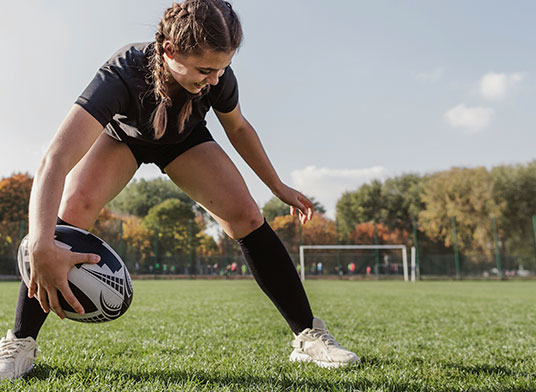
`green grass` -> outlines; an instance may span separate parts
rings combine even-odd
[[[121,318],[108,324],[90,325],[60,320],[54,315],[50,316],[41,332],[38,342],[41,350],[34,371],[24,380],[0,383],[0,391],[306,391],[536,391],[536,281],[509,282],[423,282],[412,284],[397,282],[308,281],[306,287],[314,312],[325,320],[332,333],[342,344],[356,352],[363,360],[360,366],[341,369],[322,369],[310,364],[292,364],[287,361],[292,336],[285,322],[252,281],[134,281],[134,299],[130,310]],[[18,287],[18,283],[0,283],[0,331],[11,329]]]

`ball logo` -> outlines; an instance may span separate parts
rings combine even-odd
[[[66,226],[57,226],[55,233],[55,239],[60,242],[70,245],[70,250],[74,252],[85,253],[94,253],[96,249],[100,250],[101,261],[97,264],[102,268],[106,264],[112,273],[119,271],[122,267],[119,256],[102,240],[90,233],[80,229],[78,232],[73,232],[74,227]]]

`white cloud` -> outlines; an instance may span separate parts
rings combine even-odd
[[[452,108],[445,113],[444,116],[450,125],[455,128],[462,128],[470,132],[478,132],[488,127],[495,113],[494,109],[486,107],[466,107],[463,103],[457,106]]]
[[[439,67],[429,72],[416,73],[415,77],[416,79],[421,81],[428,82],[434,82],[440,80],[443,75],[445,71],[444,67]]]
[[[345,191],[357,189],[362,184],[375,179],[384,179],[389,175],[388,171],[382,166],[360,169],[339,169],[319,168],[315,166],[309,166],[303,169],[296,170],[291,173],[292,180],[295,187],[304,193],[315,198],[326,208],[326,215],[331,218],[335,218],[335,210],[336,202]]]
[[[517,87],[523,80],[523,75],[519,73],[511,74],[504,74],[489,72],[482,77],[479,83],[479,91],[481,96],[485,99],[495,101],[501,100],[507,97],[509,93]]]

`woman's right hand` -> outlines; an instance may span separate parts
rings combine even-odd
[[[28,297],[33,298],[37,293],[37,298],[44,312],[48,313],[52,309],[61,319],[65,318],[65,314],[59,302],[58,291],[62,294],[67,303],[79,314],[84,314],[84,310],[82,306],[74,295],[69,286],[67,278],[70,271],[76,264],[86,263],[97,264],[100,260],[100,256],[93,254],[78,253],[58,247],[54,242],[48,246],[44,247],[30,247],[30,267],[31,273],[30,284],[28,290]]]

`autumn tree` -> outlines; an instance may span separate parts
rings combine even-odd
[[[9,177],[0,179],[0,254],[12,257],[16,254],[20,239],[25,235],[27,230],[28,210],[28,205],[33,179],[27,174],[16,173]]]
[[[202,256],[212,256],[218,254],[218,246],[214,238],[210,235],[205,232],[206,226],[206,222],[201,214],[196,214],[195,218],[195,222],[196,226],[199,231],[196,235],[196,243],[195,254]]]
[[[326,245],[337,244],[337,229],[334,221],[325,217],[321,214],[315,214],[312,219],[305,224],[301,226],[301,234],[302,244],[307,245]]]
[[[17,173],[7,178],[0,179],[0,221],[5,222],[22,220],[27,221],[28,217],[28,209],[29,199],[33,181],[33,178],[26,174]]]
[[[377,244],[406,244],[410,235],[406,230],[394,229],[390,229],[388,226],[381,223],[376,223],[376,232]],[[365,245],[369,245],[375,244],[374,222],[364,222],[356,225],[351,235],[351,240],[353,244]]]
[[[272,228],[276,233],[284,244],[288,251],[292,253],[298,252],[299,234],[299,226],[298,220],[295,216],[289,215],[279,216],[274,219],[271,224]]]
[[[100,211],[100,212],[96,221],[94,225],[91,229],[91,232],[99,237],[108,243],[114,250],[119,251],[120,241],[121,241],[120,236],[122,220],[119,216],[113,213],[109,209],[105,208]]]
[[[491,254],[492,230],[491,217],[498,214],[499,210],[493,196],[493,176],[482,166],[474,169],[462,168],[455,168],[432,175],[424,185],[422,199],[426,207],[419,215],[419,223],[429,237],[440,241],[448,247],[452,245],[452,235],[451,218],[454,217],[457,223],[458,245],[461,251]]]
[[[276,217],[272,223],[272,227],[282,241],[290,253],[297,253],[300,244],[304,245],[337,244],[337,231],[335,222],[327,218],[321,214],[315,214],[311,220],[302,225],[299,221],[296,216],[287,215],[280,217]]]
[[[125,262],[129,262],[129,265],[137,262],[142,266],[154,257],[154,243],[153,245],[154,232],[143,225],[141,219],[135,216],[127,216],[123,218],[122,238],[125,244]]]

